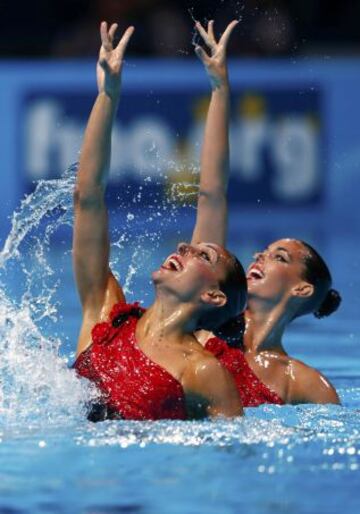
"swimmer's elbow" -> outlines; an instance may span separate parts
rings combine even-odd
[[[214,204],[218,206],[227,202],[227,197],[226,188],[221,185],[217,185],[212,187],[206,186],[200,186],[198,197],[198,202],[201,206],[202,203],[207,204]]]
[[[73,202],[75,208],[81,208],[98,207],[103,206],[104,202],[104,195],[105,191],[103,186],[98,184],[96,185],[86,185],[76,184],[73,193]]]

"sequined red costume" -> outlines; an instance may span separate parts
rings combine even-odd
[[[254,407],[263,404],[284,404],[284,402],[276,393],[271,390],[263,383],[259,379],[252,370],[247,362],[244,354],[241,349],[229,347],[226,342],[216,337],[213,337],[207,341],[205,348],[212,353],[233,376],[236,383],[241,400],[244,407]]]
[[[139,318],[144,311],[137,303],[133,304],[118,303],[114,306],[110,314],[108,322],[98,323],[92,330],[92,344],[89,348],[79,355],[74,365],[79,375],[87,378],[95,383],[102,394],[102,403],[107,409],[107,417],[137,420],[186,419],[185,396],[181,384],[163,368],[149,359],[140,349],[137,345],[135,335],[136,326]]]

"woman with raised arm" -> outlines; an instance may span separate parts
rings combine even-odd
[[[341,299],[338,293],[331,288],[332,279],[325,262],[313,248],[300,240],[284,239],[273,243],[264,251],[257,254],[247,273],[248,293],[248,305],[243,317],[221,334],[221,339],[206,331],[197,332],[198,340],[219,359],[222,364],[233,374],[244,406],[255,406],[265,403],[339,403],[339,398],[333,386],[319,371],[288,355],[283,346],[282,340],[285,329],[293,319],[312,312],[316,317],[327,316],[337,309]],[[193,238],[194,242],[204,240],[226,245],[227,213],[226,197],[228,178],[228,118],[229,88],[226,58],[225,32],[218,43],[215,39],[212,20],[206,30],[197,22],[197,28],[210,51],[210,55],[198,46],[195,51],[202,61],[210,77],[212,88],[212,105],[209,109],[201,158],[200,193],[198,203],[197,220]],[[234,331],[238,330],[237,348],[230,347],[225,341],[228,335],[234,335]]]
[[[104,199],[110,160],[111,130],[119,101],[123,60],[126,47],[134,31],[133,27],[128,28],[117,46],[113,48],[113,40],[117,25],[113,24],[110,29],[104,21],[100,28],[102,44],[97,67],[98,95],[90,115],[83,142],[74,197],[75,216],[73,246],[74,273],[83,311],[83,319],[78,342],[77,359],[74,366],[79,374],[95,382],[101,393],[101,398],[96,410],[91,412],[91,420],[110,418],[141,419],[185,419],[190,417],[242,415],[242,407],[233,377],[212,354],[204,349],[192,334],[199,328],[214,329],[243,309],[246,296],[246,278],[240,263],[219,244],[199,242],[195,244],[180,244],[174,254],[170,255],[152,276],[156,291],[155,302],[146,311],[137,304],[126,304],[123,291],[109,268],[109,241],[107,211]],[[229,36],[233,27],[228,27]]]

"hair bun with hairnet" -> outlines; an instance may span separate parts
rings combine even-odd
[[[323,301],[318,310],[313,313],[316,318],[321,318],[326,317],[330,315],[337,310],[342,300],[341,296],[340,296],[339,292],[334,289],[329,289]]]

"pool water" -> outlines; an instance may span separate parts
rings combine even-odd
[[[69,184],[46,186],[46,199],[57,189],[53,203],[45,204],[43,191],[32,199],[33,210],[23,206],[15,223],[11,239],[1,257],[0,334],[0,513],[63,513],[110,514],[114,513],[215,514],[323,513],[360,512],[360,356],[359,285],[356,234],[345,234],[317,218],[305,228],[289,213],[271,221],[264,220],[259,213],[251,213],[251,224],[244,222],[250,215],[240,210],[231,214],[230,246],[247,265],[252,253],[278,237],[290,234],[316,244],[327,255],[335,280],[344,297],[342,309],[329,319],[319,321],[309,317],[299,320],[288,332],[284,343],[292,354],[323,371],[336,387],[342,400],[342,406],[265,406],[247,410],[244,419],[188,422],[136,422],[114,421],[92,424],[84,418],[84,400],[96,392],[84,382],[77,379],[68,367],[72,360],[81,313],[72,280],[70,246],[71,200]],[[173,247],[176,240],[188,238],[192,211],[163,213],[151,222],[147,212],[126,209],[113,215],[113,269],[121,270],[129,300],[144,299],[145,306],[151,302],[152,289],[148,279],[149,273]]]

